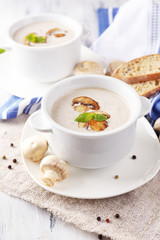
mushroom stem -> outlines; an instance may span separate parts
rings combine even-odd
[[[53,187],[57,179],[57,175],[55,171],[51,170],[46,170],[42,178],[41,179],[44,183],[46,185],[51,187],[52,185]]]

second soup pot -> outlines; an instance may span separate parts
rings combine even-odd
[[[70,75],[71,74],[76,63],[80,61],[81,42],[80,40],[82,32],[82,27],[79,23],[68,17],[64,15],[56,14],[41,14],[39,15],[31,15],[20,20],[12,24],[12,25],[9,29],[8,33],[12,50],[11,54],[13,69],[18,73],[27,77],[31,78],[32,81],[41,82],[53,82],[61,79]],[[65,25],[69,28],[74,31],[75,34],[73,38],[66,42],[51,46],[37,47],[27,46],[18,42],[14,41],[14,35],[16,31],[24,27],[39,22],[57,22]]]

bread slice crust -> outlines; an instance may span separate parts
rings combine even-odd
[[[160,91],[160,80],[157,80],[153,81],[149,81],[141,83],[131,84],[129,84],[130,86],[134,88],[139,95],[142,96],[149,98],[150,97],[159,91]]]
[[[153,55],[148,55],[138,58],[132,60],[121,65],[113,72],[112,76],[121,80],[129,84],[142,83],[140,82],[152,81],[160,79],[160,54],[151,54]]]

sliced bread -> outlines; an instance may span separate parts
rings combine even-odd
[[[126,82],[127,83],[132,84],[149,81],[152,80],[156,80],[160,79],[160,54],[152,54],[154,55],[149,55],[138,58],[125,63],[124,63],[117,68],[112,75],[114,77]]]
[[[133,87],[140,96],[150,97],[156,93],[156,92],[160,91],[160,80],[156,80],[154,81],[149,81],[140,83],[132,84],[128,84],[132,87]]]

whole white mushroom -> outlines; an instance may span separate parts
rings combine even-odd
[[[46,185],[52,187],[50,186],[54,186],[55,182],[58,181],[65,179],[69,174],[69,170],[67,165],[66,162],[65,162],[57,157],[58,156],[53,155],[49,155],[42,159],[42,160],[40,164],[40,168],[44,175],[43,176],[41,179],[44,183]]]
[[[36,162],[37,161],[41,160],[44,156],[44,155],[48,148],[48,143],[45,137],[44,136],[37,135],[30,137],[24,140],[22,147],[22,152],[24,156],[25,157],[32,160]]]
[[[154,125],[154,129],[159,133],[160,133],[160,118],[159,118],[155,121]]]

